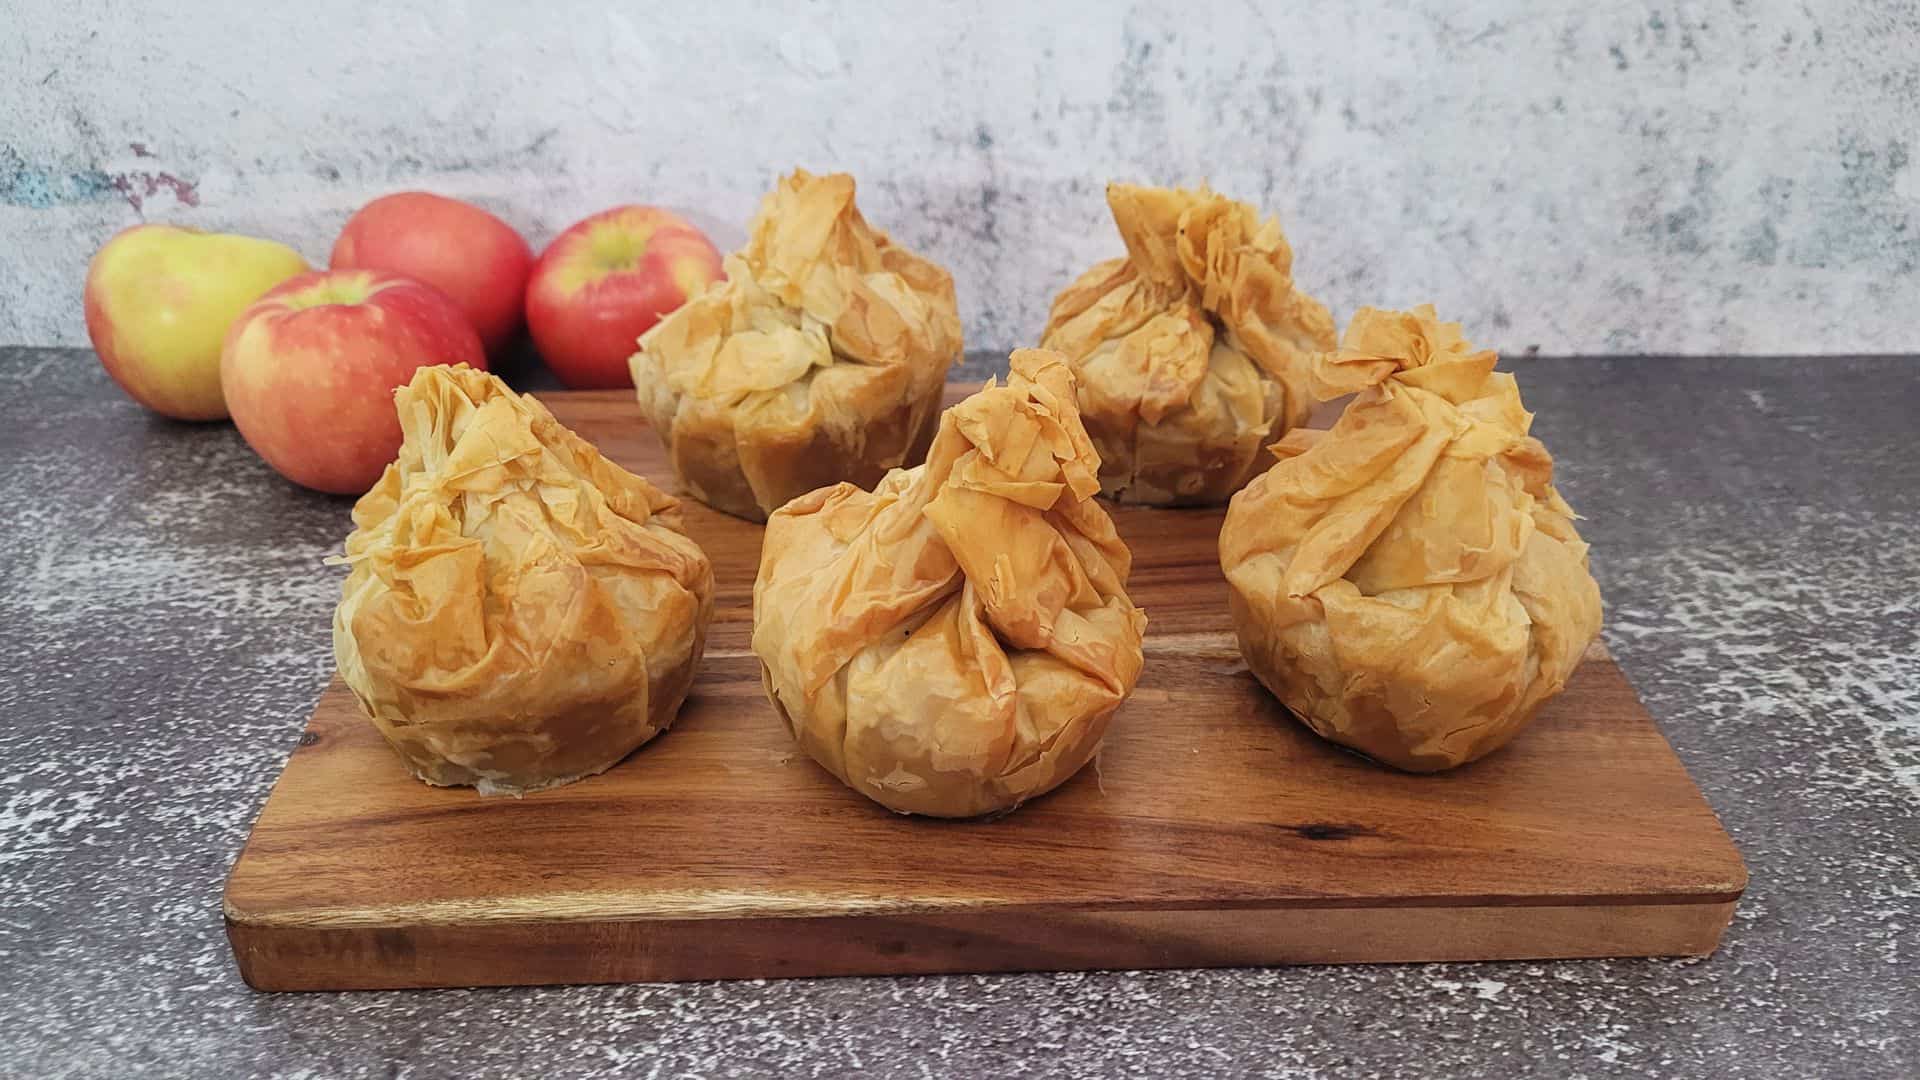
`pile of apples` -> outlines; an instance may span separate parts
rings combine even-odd
[[[275,241],[151,224],[118,233],[93,257],[85,284],[85,313],[90,338],[107,372],[136,402],[182,421],[232,418],[247,443],[282,475],[309,488],[346,495],[367,491],[398,452],[401,436],[391,394],[421,366],[459,362],[483,369],[515,341],[524,322],[539,353],[565,384],[579,389],[631,386],[627,363],[640,333],[722,276],[720,255],[701,231],[671,212],[634,204],[587,217],[561,233],[536,260],[527,242],[503,220],[472,204],[420,191],[377,198],[350,217],[331,252],[328,270],[311,270],[299,253]]]

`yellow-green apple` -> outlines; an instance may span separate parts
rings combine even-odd
[[[377,198],[350,217],[331,251],[331,269],[367,268],[396,272],[436,287],[456,303],[477,331],[489,353],[497,355],[522,324],[523,299],[534,256],[524,239],[507,223],[477,206],[426,192],[404,192]]]
[[[571,226],[552,241],[534,267],[526,295],[527,323],[540,354],[563,382],[573,388],[614,388],[632,386],[628,362],[642,333],[723,275],[719,252],[702,232],[678,215],[654,207],[631,205],[600,212]]]
[[[421,366],[464,363],[484,370],[487,361],[480,339],[454,302],[429,285],[379,270],[343,270],[308,273],[290,280],[266,294],[235,321],[225,341],[221,362],[222,385],[234,420],[244,438],[274,469],[300,485],[335,494],[359,494],[369,489],[397,454],[402,440],[392,394]]]
[[[184,420],[216,420],[229,415],[221,391],[220,358],[222,343],[234,319],[270,288],[309,268],[297,251],[273,241],[149,223],[124,230],[108,241],[90,261],[84,289],[84,311],[89,336],[107,373],[137,402],[163,415]]]

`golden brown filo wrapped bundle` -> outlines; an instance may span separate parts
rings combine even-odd
[[[1325,305],[1297,290],[1291,277],[1292,253],[1276,219],[1261,221],[1253,208],[1213,192],[1110,184],[1106,196],[1129,254],[1094,266],[1056,297],[1041,344],[1064,354],[1079,374],[1079,407],[1100,456],[1102,491],[1119,501],[1159,505],[1221,504],[1264,466],[1262,448],[1283,432],[1306,421],[1313,404],[1306,390],[1311,355],[1334,347],[1334,324]]]
[[[334,620],[334,642],[340,672],[382,734],[411,770],[427,783],[515,793],[562,784],[609,768],[671,723],[689,688],[711,614],[713,585],[710,561],[680,529],[677,501],[645,480],[612,464],[533,399],[518,396],[489,374],[460,366],[423,368],[396,395],[404,442],[398,458],[355,507],[345,561],[352,564]]]
[[[871,494],[847,482],[794,500],[770,517],[755,591],[753,644],[770,698],[804,750],[854,789],[899,812],[961,818],[1009,809],[1062,783],[1094,756],[1113,712],[1131,692],[1141,669],[1144,617],[1124,590],[1132,558],[1096,496],[1098,460],[1074,409],[1071,371],[1058,354],[1021,349],[1005,386],[992,384],[946,412],[925,465],[888,474]]]
[[[1273,448],[1280,461],[1233,499],[1220,536],[1220,553],[1245,662],[1272,692],[1318,734],[1406,771],[1436,771],[1472,761],[1507,743],[1562,688],[1601,626],[1601,601],[1572,510],[1553,488],[1551,455],[1528,431],[1531,423],[1511,374],[1495,371],[1495,353],[1471,349],[1454,323],[1438,323],[1431,305],[1410,313],[1362,309],[1348,326],[1342,351],[1319,361],[1319,395],[1359,392],[1329,432],[1294,431]]]
[[[961,352],[962,339],[952,279],[945,270],[895,244],[865,221],[854,203],[855,181],[845,174],[816,176],[797,170],[765,197],[745,248],[725,259],[728,280],[693,298],[643,336],[631,366],[642,410],[663,440],[680,484],[696,498],[727,513],[757,521],[793,497],[842,480],[871,487],[888,469],[922,461],[936,422],[948,368]]]

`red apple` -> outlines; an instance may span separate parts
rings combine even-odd
[[[358,494],[370,489],[397,454],[402,440],[392,394],[422,366],[464,363],[484,370],[487,361],[481,341],[457,306],[437,289],[398,275],[370,270],[343,270],[301,274],[270,291],[234,321],[221,355],[221,383],[231,415],[244,438],[271,466],[295,483],[330,493]]]
[[[638,337],[689,298],[722,277],[720,254],[702,232],[678,215],[653,207],[634,205],[607,210],[576,223],[553,240],[534,267],[526,295],[527,323],[539,352],[562,381],[573,388],[619,388],[633,385],[627,359],[636,351]]]
[[[392,271],[436,287],[456,303],[479,334],[489,354],[497,354],[520,327],[522,302],[533,258],[530,247],[510,225],[477,206],[425,192],[404,192],[375,199],[350,217],[331,252],[331,269],[365,268]]]

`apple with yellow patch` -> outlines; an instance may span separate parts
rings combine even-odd
[[[628,360],[637,348],[637,339],[664,316],[723,276],[719,252],[700,230],[674,213],[650,206],[630,205],[603,211],[574,224],[552,241],[535,265],[527,288],[526,319],[537,349],[562,382],[575,389],[607,389],[632,386]]]
[[[84,289],[84,311],[89,337],[107,373],[132,399],[159,413],[180,420],[217,420],[228,416],[220,379],[221,344],[235,318],[271,288],[309,268],[295,250],[270,240],[150,223],[127,229],[110,239],[90,261]]]
[[[393,273],[368,270],[312,272],[289,280],[262,297],[235,321],[225,342],[221,363],[222,385],[235,422],[245,440],[278,472],[302,486],[337,494],[364,494],[398,454],[402,439],[392,393],[423,366],[464,363],[484,371],[487,358],[480,338],[457,304],[434,287]]]

